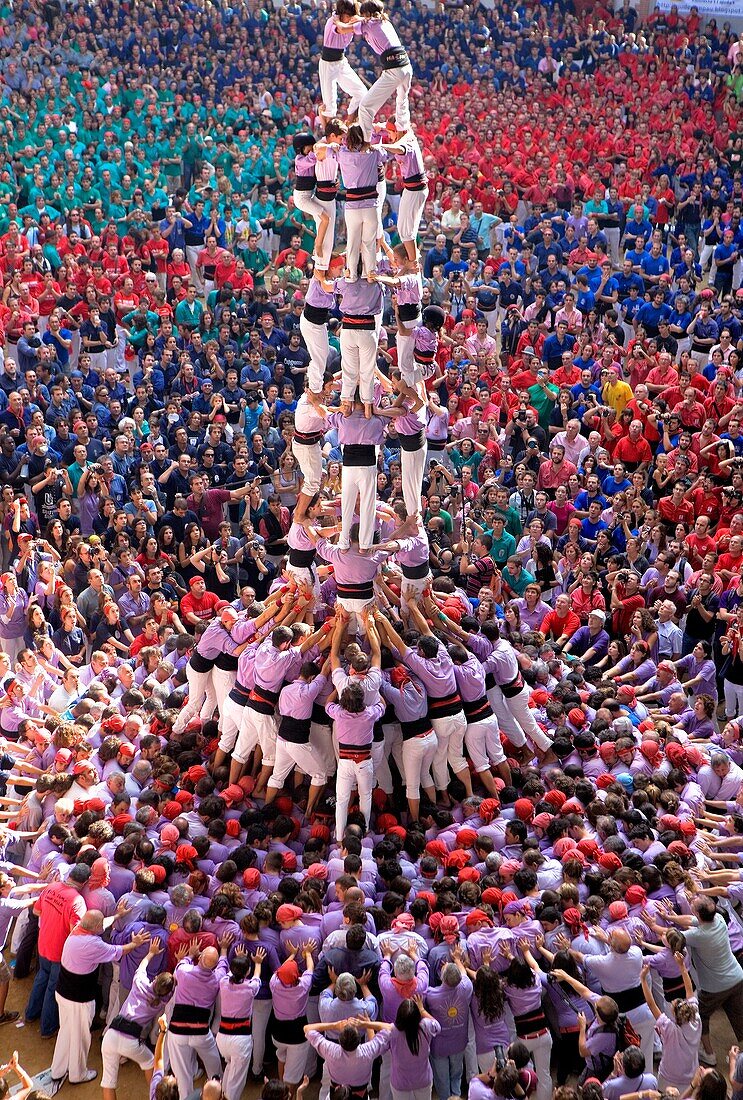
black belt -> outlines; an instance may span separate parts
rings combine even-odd
[[[180,1004],[175,1004],[170,1024],[171,1033],[179,1035],[201,1035],[208,1032],[212,1009]]]
[[[645,1004],[645,999],[641,988],[632,988],[620,991],[603,991],[605,996],[612,998],[616,1002],[620,1012],[626,1013]]]
[[[378,198],[376,187],[371,187],[347,188],[345,194],[347,203],[354,203],[363,201],[374,200]]]
[[[60,964],[60,970],[56,991],[59,996],[76,1003],[86,1003],[95,1000],[98,983],[99,966],[97,966],[90,972],[82,974],[72,972],[66,969],[64,965]]]
[[[388,70],[405,67],[410,64],[408,55],[405,49],[401,47],[391,47],[384,51],[381,55],[382,66],[384,70]]]
[[[342,598],[348,599],[365,600],[372,600],[374,597],[373,581],[341,583],[336,578],[337,595]]]
[[[250,693],[247,703],[248,708],[265,715],[273,715],[275,712],[275,707],[279,697],[279,693],[257,686]]]
[[[499,685],[505,698],[512,698],[519,694],[523,690],[524,684],[520,671],[513,680],[503,685]]]
[[[296,718],[289,715],[282,716],[278,732],[278,736],[285,741],[296,744],[308,744],[310,735],[311,718],[301,719]]]
[[[328,202],[335,201],[338,193],[338,187],[336,183],[332,181],[328,181],[316,180],[316,190],[315,194],[317,199]]]
[[[318,431],[319,432],[306,433],[295,430],[293,440],[298,443],[305,446],[313,446],[321,441],[323,437],[323,433]]]
[[[133,1020],[128,1020],[121,1015],[117,1015],[111,1022],[110,1027],[114,1030],[141,1041],[142,1035],[142,1025]]]
[[[304,175],[295,177],[295,190],[300,191],[314,191],[316,180],[314,175],[311,176]]]
[[[238,667],[238,658],[231,654],[223,653],[218,655],[215,661],[215,667],[216,667],[224,671],[236,671]]]
[[[462,707],[468,724],[473,724],[492,716],[493,712],[490,704],[486,696],[471,701],[463,700]]]
[[[331,723],[330,719],[322,704],[315,702],[312,709],[311,722],[318,725],[329,727]]]
[[[314,563],[317,551],[314,549],[300,549],[289,547],[289,564],[296,568],[311,568]]]
[[[425,442],[425,429],[421,428],[417,433],[406,433],[398,432],[398,440],[402,451],[409,453],[416,453],[423,450]]]
[[[194,650],[191,655],[189,662],[193,670],[200,674],[204,674],[208,672],[213,668],[215,661],[205,657],[196,650]]]
[[[377,456],[375,444],[344,444],[342,448],[343,460],[343,465],[347,467],[376,467],[377,461]]]
[[[414,303],[408,303],[398,304],[398,313],[400,320],[407,322],[410,321],[418,321],[420,318],[420,303],[412,302]]]
[[[426,735],[433,732],[430,722],[426,716],[408,721],[400,721],[400,725],[403,741]]]
[[[252,1022],[251,1017],[243,1018],[236,1018],[223,1016],[220,1021],[219,1029],[219,1033],[230,1035],[250,1036],[252,1033]]]
[[[327,46],[323,46],[321,52],[321,60],[329,62],[335,62],[343,59],[344,55],[344,50]]]
[[[431,720],[454,715],[458,713],[462,710],[462,700],[457,690],[445,696],[438,698],[431,698],[429,695],[428,718]]]
[[[410,191],[422,191],[426,190],[426,182],[424,176],[421,174],[416,174],[414,175],[403,179],[403,189]]]
[[[375,319],[374,315],[357,315],[344,313],[342,317],[343,326],[350,329],[361,331],[371,331],[375,329]]]
[[[371,743],[367,745],[356,745],[339,743],[339,759],[349,759],[357,763],[371,758]]]
[[[400,562],[403,577],[408,580],[418,580],[427,578],[430,572],[429,562],[425,562],[418,565],[408,565]]]
[[[239,683],[235,683],[229,694],[229,698],[233,701],[242,706],[245,706],[249,698],[250,693],[250,689]]]
[[[305,319],[311,323],[318,325],[326,325],[329,315],[329,308],[323,307],[318,307],[305,302],[303,312]]]
[[[531,1012],[520,1015],[514,1015],[514,1019],[517,1036],[521,1039],[548,1029],[548,1022],[541,1007]]]

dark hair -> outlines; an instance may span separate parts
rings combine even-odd
[[[413,1055],[417,1056],[419,1049],[421,1013],[416,1002],[411,999],[407,999],[402,1001],[398,1008],[395,1020],[395,1025],[397,1029],[405,1034],[408,1047]]]

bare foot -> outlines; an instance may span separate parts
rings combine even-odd
[[[344,417],[350,417],[352,413],[352,402],[348,400],[343,400],[341,403],[341,411]]]
[[[364,413],[365,419],[370,420],[373,415],[373,407],[372,403],[364,402]]]

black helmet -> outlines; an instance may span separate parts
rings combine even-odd
[[[315,138],[313,134],[309,132],[301,132],[294,135],[292,141],[295,155],[300,155],[303,153],[307,146],[314,146],[315,142]]]
[[[444,326],[445,318],[445,312],[440,306],[434,305],[429,305],[424,308],[422,312],[422,320],[424,325],[431,330],[438,331]]]

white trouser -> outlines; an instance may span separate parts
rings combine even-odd
[[[468,754],[476,771],[480,772],[489,771],[491,762],[500,764],[506,760],[497,732],[498,728],[496,716],[490,716],[477,722],[468,724],[465,736],[465,742]],[[493,761],[492,755],[496,742],[500,749],[500,759]],[[495,736],[493,736],[493,726],[495,730]]]
[[[500,687],[497,686],[488,690],[488,699],[497,717],[500,728],[515,747],[524,745],[527,737],[539,750],[546,751],[551,747],[551,741],[538,726],[531,710],[528,705],[529,691],[525,687],[516,696],[506,699]]]
[[[375,508],[377,470],[376,466],[344,466],[341,493],[341,519],[342,527],[339,544],[342,549],[350,546],[350,533],[353,523],[357,494],[359,498],[359,546],[363,549],[372,549],[376,514]]]
[[[716,245],[704,244],[700,249],[700,266],[704,269],[705,265],[712,259]]]
[[[102,375],[107,365],[107,354],[106,350],[98,352],[89,352],[90,358],[90,365],[91,369],[100,375]]]
[[[181,709],[172,730],[175,734],[183,731],[190,720],[200,713],[205,717],[211,717],[217,704],[217,700],[212,679],[212,669],[206,672],[197,672],[189,662],[186,666],[186,672],[188,687],[188,701]]]
[[[383,207],[387,198],[387,185],[386,178],[384,175],[382,179],[378,180],[376,189],[378,198],[376,210],[377,216],[377,224],[376,237],[377,243],[381,242],[384,237],[384,231],[382,223],[382,217]]]
[[[216,1039],[217,1048],[225,1063],[225,1067],[222,1076],[222,1094],[225,1100],[240,1100],[247,1078],[253,1047],[253,1040],[252,1035],[229,1035],[218,1033]]]
[[[422,597],[423,592],[431,584],[431,572],[425,578],[411,579],[403,577],[401,584],[401,599],[404,613],[407,601],[411,597]]]
[[[227,696],[220,703],[220,724],[221,734],[219,742],[219,749],[228,755],[233,749],[237,741],[243,717],[244,707]]]
[[[346,108],[349,116],[358,112],[360,102],[366,91],[366,86],[352,68],[345,56],[341,59],[336,61],[319,60],[318,73],[322,99],[322,111],[326,118],[330,119],[336,117],[338,109],[338,87],[351,98]]]
[[[322,481],[322,475],[323,471],[322,462],[321,447],[319,443],[310,445],[298,443],[295,438],[292,442],[292,450],[304,478],[302,492],[310,497],[319,491]]]
[[[602,231],[605,233],[609,247],[609,256],[615,268],[619,266],[619,254],[620,230],[617,226],[616,228],[606,228]]]
[[[723,681],[726,718],[731,719],[739,716],[743,716],[743,685],[735,684],[726,679]]]
[[[359,805],[368,827],[370,820],[372,791],[374,784],[374,766],[371,757],[358,763],[347,759],[339,759],[336,780],[336,836],[343,836],[346,824],[349,804],[354,785],[358,786]]]
[[[425,472],[426,450],[425,443],[415,450],[401,449],[400,453],[403,497],[407,513],[411,516],[421,510],[421,499],[422,485]]]
[[[387,727],[385,727],[385,735],[381,741],[375,741],[372,745],[372,762],[374,770],[376,785],[388,795],[392,795],[393,791],[392,775],[390,770],[388,761],[389,755],[389,747],[386,732]]]
[[[645,1057],[645,1065],[652,1067],[653,1061],[655,1034],[655,1021],[646,1005],[642,1005],[627,1012],[627,1017],[636,1031],[640,1040],[640,1049]]]
[[[413,335],[405,335],[398,332],[396,339],[396,344],[398,356],[397,364],[406,385],[413,386],[422,381],[422,377],[418,378],[416,372],[416,366],[414,357],[415,341]]]
[[[196,289],[198,297],[203,297],[204,293],[204,285],[202,271],[196,264],[198,256],[204,245],[194,246],[186,245],[186,260],[191,270],[191,283]]]
[[[49,322],[49,317],[39,315],[37,320],[38,324],[38,332],[40,336],[44,334],[47,331]]]
[[[79,1002],[69,1000],[63,997],[58,992],[54,994],[58,1005],[60,1026],[56,1039],[51,1068],[52,1076],[58,1080],[68,1074],[70,1083],[81,1083],[88,1069],[87,1063],[91,1042],[91,1028],[95,1011],[95,1001]]]
[[[456,773],[461,772],[466,766],[466,761],[463,755],[463,741],[466,728],[466,720],[462,710],[453,715],[432,719],[432,726],[437,739],[437,747],[432,764],[433,777],[437,791],[445,791],[449,784],[448,766]]]
[[[177,1080],[180,1100],[186,1100],[193,1090],[193,1084],[199,1060],[203,1063],[207,1079],[221,1076],[221,1061],[214,1036],[210,1030],[205,1033],[197,1035],[176,1035],[169,1031],[166,1042],[168,1055],[172,1071]]]
[[[115,1090],[117,1086],[120,1065],[126,1060],[134,1061],[143,1071],[153,1068],[154,1058],[151,1050],[142,1042],[132,1036],[126,1035],[114,1029],[109,1028],[104,1035],[101,1048],[103,1066],[101,1082],[101,1088]]]
[[[349,615],[349,621],[347,625],[347,636],[352,637],[355,635],[362,636],[366,636],[366,629],[362,617],[364,611],[375,607],[375,600],[357,599],[338,596],[337,599],[337,605],[345,610]]]
[[[19,654],[25,647],[23,636],[15,638],[0,638],[0,646],[2,651],[6,653],[10,660],[11,669],[12,669]]]
[[[377,113],[392,95],[396,95],[395,116],[396,129],[400,131],[407,131],[410,127],[409,93],[413,74],[412,66],[408,64],[400,68],[383,70],[377,80],[363,95],[359,108],[358,122],[361,127],[366,141],[370,141],[372,136],[372,124]]]
[[[252,1011],[253,1071],[256,1075],[262,1072],[265,1053],[268,1025],[272,1009],[272,1001],[270,997],[265,999],[256,999],[253,1003]]]
[[[116,358],[115,363],[117,370],[122,370],[125,366],[125,352],[127,336],[127,330],[118,324],[116,330],[117,343],[116,352]]]
[[[337,768],[337,758],[333,742],[331,726],[313,722],[310,727],[310,744],[316,756],[321,762],[323,770],[328,778],[332,777],[335,773]]]
[[[304,1076],[310,1047],[308,1042],[296,1044],[284,1044],[277,1042],[275,1044],[278,1061],[284,1065],[282,1080],[287,1084],[299,1084]]]
[[[212,668],[212,687],[219,710],[218,726],[221,733],[223,726],[223,714],[224,704],[234,686],[236,679],[236,670],[228,670],[220,668],[216,665]]]
[[[530,1039],[522,1040],[530,1051],[537,1076],[537,1086],[535,1094],[535,1100],[551,1100],[553,1087],[550,1071],[550,1061],[553,1042],[551,1033],[547,1030],[543,1035]]]
[[[295,189],[293,193],[295,205],[299,210],[310,215],[314,219],[316,235],[319,234],[321,220],[329,215],[326,205],[316,198],[313,191],[301,190]]]
[[[275,747],[276,731],[276,716],[262,714],[245,705],[236,745],[233,751],[233,759],[241,763],[245,763],[260,740],[262,750],[264,741],[268,743],[272,739]],[[271,754],[271,765],[275,754],[275,750]]]
[[[297,567],[287,562],[285,569],[286,575],[295,579],[297,583],[312,590],[315,597],[316,601],[320,602],[320,588],[319,579],[315,571],[306,567]],[[303,492],[308,492],[307,486],[305,481],[303,488]]]
[[[271,767],[275,766],[278,723],[278,718],[274,715],[259,715],[264,721],[259,722],[259,741],[262,757],[262,765],[266,767]]]
[[[376,248],[378,224],[378,204],[360,209],[359,204],[346,201],[344,212],[347,242],[346,249],[346,264],[351,280],[356,280],[358,276],[359,259],[362,264],[362,277],[367,278],[369,274],[376,270]]]
[[[326,781],[327,777],[323,769],[322,760],[318,757],[309,743],[301,744],[284,741],[281,737],[277,737],[274,770],[268,782],[268,787],[280,790],[288,775],[296,768],[310,777],[310,781],[313,786],[322,786]]]
[[[329,342],[327,325],[320,325],[310,321],[302,314],[300,318],[300,332],[306,346],[310,359],[308,366],[308,378],[311,391],[316,394],[322,392],[322,383],[329,352]]]
[[[432,732],[422,736],[416,736],[402,742],[402,768],[406,789],[406,798],[415,800],[420,798],[420,786],[430,787],[432,785],[431,770],[438,746],[436,734]]]
[[[400,198],[397,226],[398,235],[402,243],[416,241],[428,193],[427,187],[424,186],[422,190],[416,190],[404,189]]]
[[[325,232],[322,249],[318,252],[315,247],[316,262],[315,266],[318,271],[327,271],[332,257],[335,240],[335,234],[337,214],[337,204],[335,199],[327,200],[317,198],[320,204],[328,218],[328,225]]]
[[[109,988],[108,1003],[106,1013],[106,1027],[110,1026],[111,1022],[119,1012],[121,1006],[127,995],[121,987],[120,978],[120,964],[114,963],[112,967],[112,979]]]
[[[369,404],[373,403],[379,324],[374,329],[358,330],[341,327],[340,342],[342,371],[341,401],[353,401],[358,388],[361,401]],[[345,466],[343,473],[345,479],[346,471]]]

